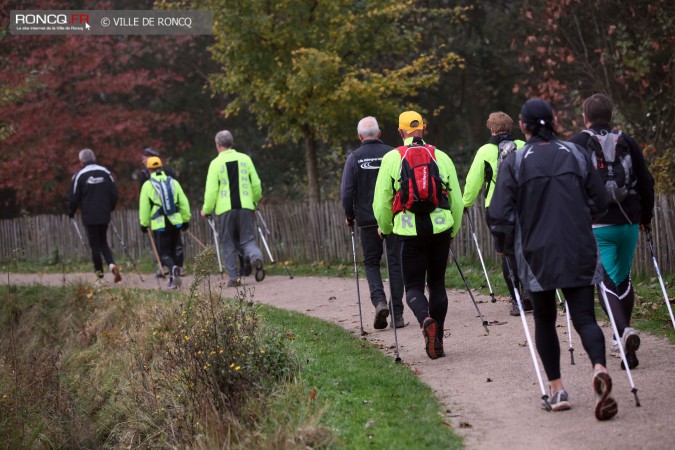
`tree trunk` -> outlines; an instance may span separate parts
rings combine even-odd
[[[310,134],[306,135],[305,148],[305,162],[307,170],[308,188],[308,194],[310,205],[317,205],[320,200],[320,192],[318,168],[316,150],[317,144],[315,138]]]

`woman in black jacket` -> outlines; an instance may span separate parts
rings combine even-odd
[[[488,222],[496,241],[497,251],[502,254],[515,254],[518,275],[525,288],[530,290],[534,307],[535,337],[536,346],[549,381],[551,390],[551,405],[554,411],[570,409],[570,402],[560,377],[560,348],[555,324],[557,316],[556,289],[561,288],[567,301],[571,318],[594,368],[593,385],[596,396],[595,416],[599,420],[611,419],[618,411],[616,403],[610,395],[612,383],[606,369],[604,336],[595,319],[594,306],[594,285],[602,280],[602,269],[591,225],[592,217],[606,212],[608,200],[602,181],[594,169],[587,153],[576,145],[560,141],[555,134],[555,121],[550,104],[542,99],[531,99],[524,104],[520,114],[520,126],[527,139],[526,145],[518,150],[502,163],[494,195],[488,213]]]

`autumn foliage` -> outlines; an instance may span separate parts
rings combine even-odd
[[[2,1],[3,33],[0,37],[0,85],[9,89],[27,90],[20,100],[0,109],[0,123],[6,124],[11,133],[0,145],[0,201],[3,210],[20,208],[27,213],[63,212],[71,175],[79,169],[78,150],[89,147],[97,154],[97,162],[111,169],[117,181],[123,207],[131,204],[137,195],[137,185],[131,177],[139,165],[140,152],[144,146],[154,146],[180,152],[187,144],[174,139],[171,131],[187,122],[187,117],[179,112],[168,110],[162,101],[174,85],[182,81],[182,75],[171,68],[177,49],[182,41],[157,37],[129,36],[12,36],[7,33],[8,2]],[[51,2],[50,9],[68,9],[66,2]]]

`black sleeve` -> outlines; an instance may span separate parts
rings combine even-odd
[[[345,213],[345,217],[352,219],[355,217],[354,205],[355,185],[355,158],[354,153],[350,153],[346,161],[343,172],[341,188],[341,201]]]
[[[637,142],[632,138],[625,136],[629,146],[634,174],[637,179],[637,190],[640,200],[641,213],[640,214],[640,224],[649,224],[653,217],[653,212],[655,200],[654,185],[654,179],[647,166],[646,162]]]
[[[513,253],[513,246],[515,229],[517,186],[514,175],[514,161],[516,160],[515,156],[506,159],[502,164],[497,179],[495,190],[490,205],[486,212],[487,223],[495,239],[495,249],[501,253]]]
[[[579,145],[582,149],[586,150],[588,142],[590,138],[590,134],[583,132],[579,132],[573,136],[567,141]]]
[[[588,199],[587,205],[588,205],[590,212],[592,221],[596,221],[607,213],[609,206],[609,197],[604,184],[598,172],[594,167],[590,157],[586,151],[581,151],[586,161],[586,168],[587,172],[584,179],[584,186]]]

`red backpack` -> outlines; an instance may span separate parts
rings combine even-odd
[[[435,155],[435,148],[429,144],[421,145],[414,144],[410,146],[402,146],[397,148],[401,156],[400,183],[400,190],[396,192],[392,209],[394,215],[402,211],[410,211],[416,214],[429,214],[437,208],[450,209],[447,185],[441,179]]]

